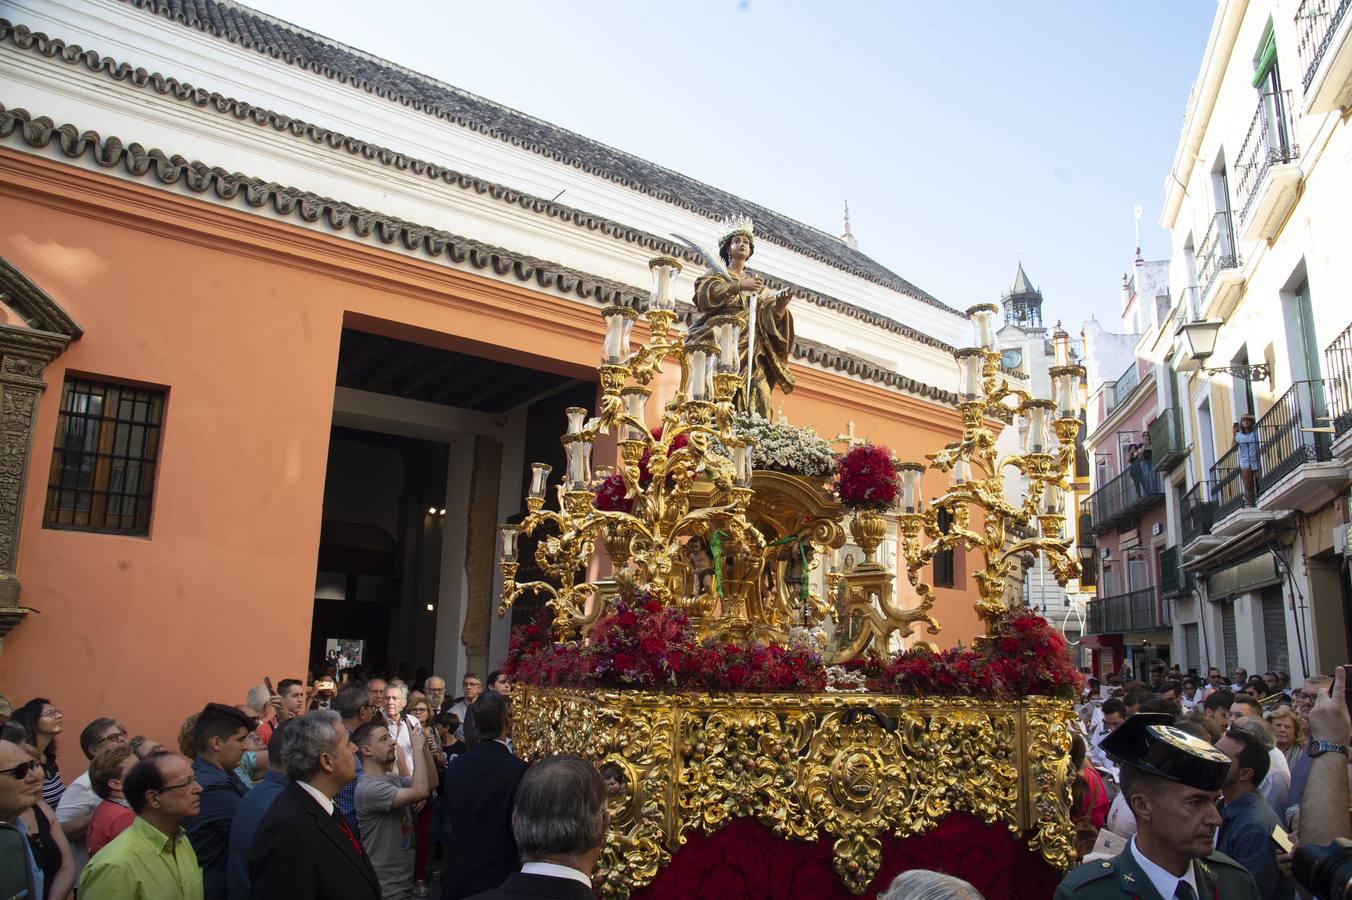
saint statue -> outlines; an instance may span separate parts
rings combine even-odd
[[[794,342],[794,324],[788,305],[793,295],[787,290],[770,294],[761,278],[746,274],[745,265],[754,252],[753,222],[747,217],[739,217],[728,222],[719,240],[718,253],[723,265],[719,266],[709,259],[710,270],[695,282],[694,301],[697,311],[690,329],[691,338],[697,339],[707,333],[710,320],[718,316],[739,315],[744,322],[739,347],[742,373],[750,379],[749,390],[738,391],[735,404],[738,410],[769,419],[772,411],[771,391],[793,392],[794,380],[789,364]],[[748,358],[749,344],[753,350]],[[755,315],[750,315],[754,303]]]

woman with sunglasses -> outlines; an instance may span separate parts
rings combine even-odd
[[[62,714],[47,698],[34,698],[14,713],[13,720],[24,726],[28,736],[28,742],[36,748],[42,760],[44,775],[43,800],[54,810],[65,790],[57,762],[56,738],[64,728]]]
[[[66,900],[75,885],[75,864],[69,845],[51,807],[39,799],[36,804],[24,809],[15,819],[25,829],[33,861],[43,875],[42,900]],[[0,771],[0,778],[11,778],[24,783],[25,787],[38,785],[43,779],[43,765],[42,758],[19,722],[11,722],[0,728],[0,741],[21,745],[31,758]]]

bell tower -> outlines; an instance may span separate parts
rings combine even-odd
[[[1033,287],[1020,262],[1012,288],[1001,300],[1005,310],[1005,321],[1007,325],[1015,325],[1025,329],[1042,329],[1041,309],[1043,300],[1042,293]]]

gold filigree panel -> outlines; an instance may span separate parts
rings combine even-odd
[[[737,817],[754,817],[782,837],[810,841],[824,834],[833,837],[833,866],[848,889],[859,895],[868,889],[881,864],[881,834],[904,838],[931,830],[953,811],[966,811],[988,823],[1003,823],[1013,832],[1026,832],[1029,845],[1055,866],[1068,869],[1073,860],[1067,771],[1071,704],[1042,697],[1007,703],[960,698],[928,700],[877,695],[758,695],[662,694],[634,691],[582,691],[518,687],[514,704],[515,749],[526,760],[568,751],[595,761],[611,788],[611,829],[595,880],[600,895],[624,899],[633,890],[651,883],[692,829],[713,833]]]

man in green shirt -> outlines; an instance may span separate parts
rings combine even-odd
[[[123,781],[123,793],[137,817],[131,826],[100,850],[84,870],[78,891],[82,900],[203,900],[203,873],[181,823],[199,813],[201,788],[196,781],[190,761],[180,755],[160,753],[151,755],[133,767]]]

